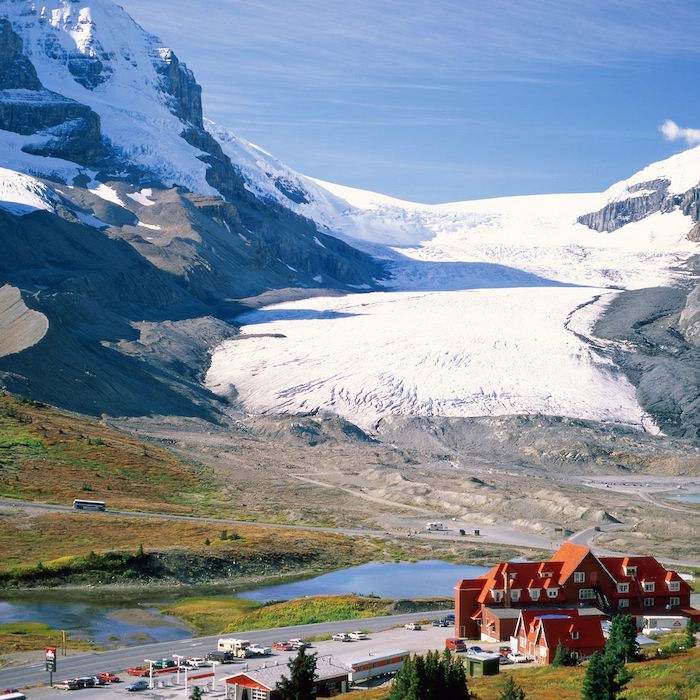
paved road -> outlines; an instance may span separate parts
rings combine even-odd
[[[185,656],[204,656],[216,647],[218,636],[214,636],[148,644],[99,652],[91,652],[57,659],[57,671],[54,680],[95,674],[106,670],[120,672],[129,667],[142,664],[146,658],[155,659],[181,654]],[[305,638],[359,629],[377,632],[415,620],[442,617],[454,611],[452,609],[419,613],[394,615],[354,620],[313,624],[237,633],[235,636],[271,646],[276,641],[296,637]],[[0,688],[31,686],[48,683],[48,674],[40,663],[0,670]],[[242,661],[229,666],[232,671],[243,665]],[[446,636],[450,634],[452,628],[445,628]]]

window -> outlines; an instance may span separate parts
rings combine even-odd
[[[626,608],[629,607],[629,600],[627,599],[621,599],[619,600],[618,601],[618,609]]]
[[[680,582],[678,581],[669,581],[668,585],[669,591],[676,592],[680,591]]]
[[[503,594],[504,594],[503,590],[492,590],[491,593],[494,601],[497,602],[501,602],[503,599]]]
[[[521,590],[519,589],[513,589],[511,592],[511,598],[513,602],[519,602],[520,600]]]
[[[680,597],[670,597],[669,603],[671,607],[678,606],[680,605]]]
[[[579,600],[588,600],[595,599],[595,591],[590,588],[579,589]]]
[[[629,593],[629,583],[618,583],[617,586],[617,591],[620,593]]]
[[[559,589],[557,588],[549,588],[551,589],[547,589],[547,596],[552,599],[557,597],[558,595]]]
[[[574,583],[584,583],[585,581],[585,572],[581,572],[577,571],[575,572],[574,573]]]
[[[644,592],[654,592],[655,590],[655,582],[644,582],[643,584],[643,588]]]
[[[256,688],[252,688],[251,691],[251,700],[268,700],[268,695],[267,691]]]
[[[571,638],[572,640],[576,640],[579,639],[580,635],[579,631],[574,630],[571,634]]]
[[[541,577],[546,578],[551,578],[553,575],[554,574],[550,571],[545,571],[540,574]]]
[[[530,596],[531,600],[536,601],[539,599],[540,593],[540,589],[538,588],[533,588],[529,589],[529,591]]]
[[[653,607],[655,602],[654,599],[655,598],[644,598],[644,606],[647,607]]]
[[[633,577],[637,575],[637,567],[635,566],[625,566],[627,567],[623,567],[625,572],[625,576]]]
[[[579,658],[579,653],[576,651],[570,651],[570,654],[572,658],[577,659]]]

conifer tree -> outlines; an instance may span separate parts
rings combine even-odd
[[[520,685],[516,683],[511,673],[506,678],[504,685],[499,696],[499,700],[525,700],[526,696],[524,691]]]
[[[588,662],[582,686],[582,700],[610,700],[611,697],[608,691],[607,684],[607,677],[605,669],[605,663],[602,656],[599,652],[595,652]]]
[[[314,683],[316,676],[316,665],[317,661],[316,654],[307,655],[303,646],[296,656],[289,661],[288,666],[290,673],[290,679],[285,676],[275,685],[281,700],[310,700],[313,696]]]

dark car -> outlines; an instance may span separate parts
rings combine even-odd
[[[206,659],[209,661],[215,661],[224,664],[233,663],[235,659],[231,651],[212,651],[207,654]]]
[[[95,681],[93,677],[89,677],[80,677],[75,679],[76,683],[77,683],[79,688],[91,688],[96,685]]]
[[[130,692],[134,692],[141,691],[148,689],[149,685],[148,681],[143,680],[139,680],[133,682],[126,686],[126,690]]]

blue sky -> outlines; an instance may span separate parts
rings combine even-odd
[[[418,201],[436,202],[515,194],[601,190],[650,163],[699,142],[700,100],[695,85],[700,63],[700,2],[621,0],[490,0],[486,2],[431,0],[227,0],[201,2],[176,0],[118,0],[148,30],[159,35],[195,73],[203,88],[205,115],[268,150],[295,169],[323,179]],[[665,130],[674,140],[666,138],[658,128],[668,119],[691,131]]]

